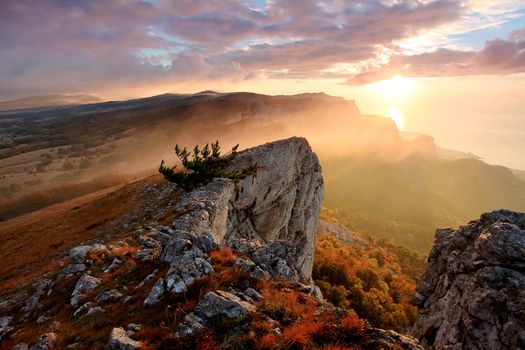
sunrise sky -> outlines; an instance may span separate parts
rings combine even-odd
[[[170,92],[194,92],[210,89],[218,91],[250,91],[271,94],[289,94],[307,92],[323,92],[355,100],[363,113],[389,115],[403,130],[428,133],[442,146],[475,153],[490,163],[525,169],[525,1],[384,0],[354,1],[308,1],[300,0],[209,1],[165,0],[135,1],[1,0],[0,5],[0,101],[26,96],[59,93],[90,93],[105,99],[124,99]]]

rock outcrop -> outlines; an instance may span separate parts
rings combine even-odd
[[[296,250],[296,258],[294,266],[304,280],[310,280],[313,260],[316,226],[323,194],[323,182],[320,165],[317,156],[312,151],[306,139],[294,137],[286,140],[270,143],[244,151],[236,159],[235,167],[243,168],[256,161],[258,165],[257,173],[252,177],[248,177],[239,183],[239,190],[230,204],[230,214],[228,218],[228,231],[226,239],[230,241],[240,238],[248,238],[262,241],[266,243],[278,240],[284,240],[292,243]]]
[[[427,269],[419,281],[413,302],[420,307],[419,316],[413,328],[412,334],[427,348],[446,349],[512,349],[525,348],[525,214],[504,210],[499,210],[483,214],[480,219],[456,229],[437,229],[435,242],[429,256]]]

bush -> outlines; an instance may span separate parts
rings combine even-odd
[[[226,155],[221,156],[219,142],[211,143],[211,151],[208,143],[201,149],[195,145],[191,161],[189,158],[191,154],[186,148],[180,149],[178,143],[175,148],[175,153],[182,163],[184,170],[179,172],[176,171],[176,166],[170,167],[164,166],[165,162],[162,160],[158,171],[169,181],[178,184],[184,191],[189,191],[196,188],[204,186],[216,178],[227,178],[237,181],[255,173],[258,165],[255,163],[241,170],[235,171],[227,170],[234,162],[237,152],[238,145],[234,146]]]

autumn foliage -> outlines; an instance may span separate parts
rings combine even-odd
[[[406,268],[400,264],[400,259],[397,253],[388,247],[370,243],[367,247],[359,244],[349,245],[328,234],[321,234],[316,245],[313,275],[317,285],[321,288],[324,296],[335,305],[347,309],[353,309],[359,317],[365,319],[373,326],[404,332],[415,322],[417,311],[415,307],[410,304],[409,300],[415,289],[415,280],[405,272]]]

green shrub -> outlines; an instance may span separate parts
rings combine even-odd
[[[176,166],[166,168],[164,160],[162,160],[158,171],[169,181],[175,183],[180,186],[183,190],[187,191],[204,186],[216,178],[228,178],[237,181],[255,173],[258,164],[254,163],[242,170],[229,170],[229,168],[234,162],[237,152],[238,145],[234,146],[227,154],[221,156],[219,142],[211,143],[211,149],[207,143],[201,150],[197,145],[193,150],[193,154],[187,151],[186,147],[181,149],[177,143],[175,150],[177,157],[181,160],[184,170],[176,172]],[[192,155],[192,159],[190,161],[190,155]]]

